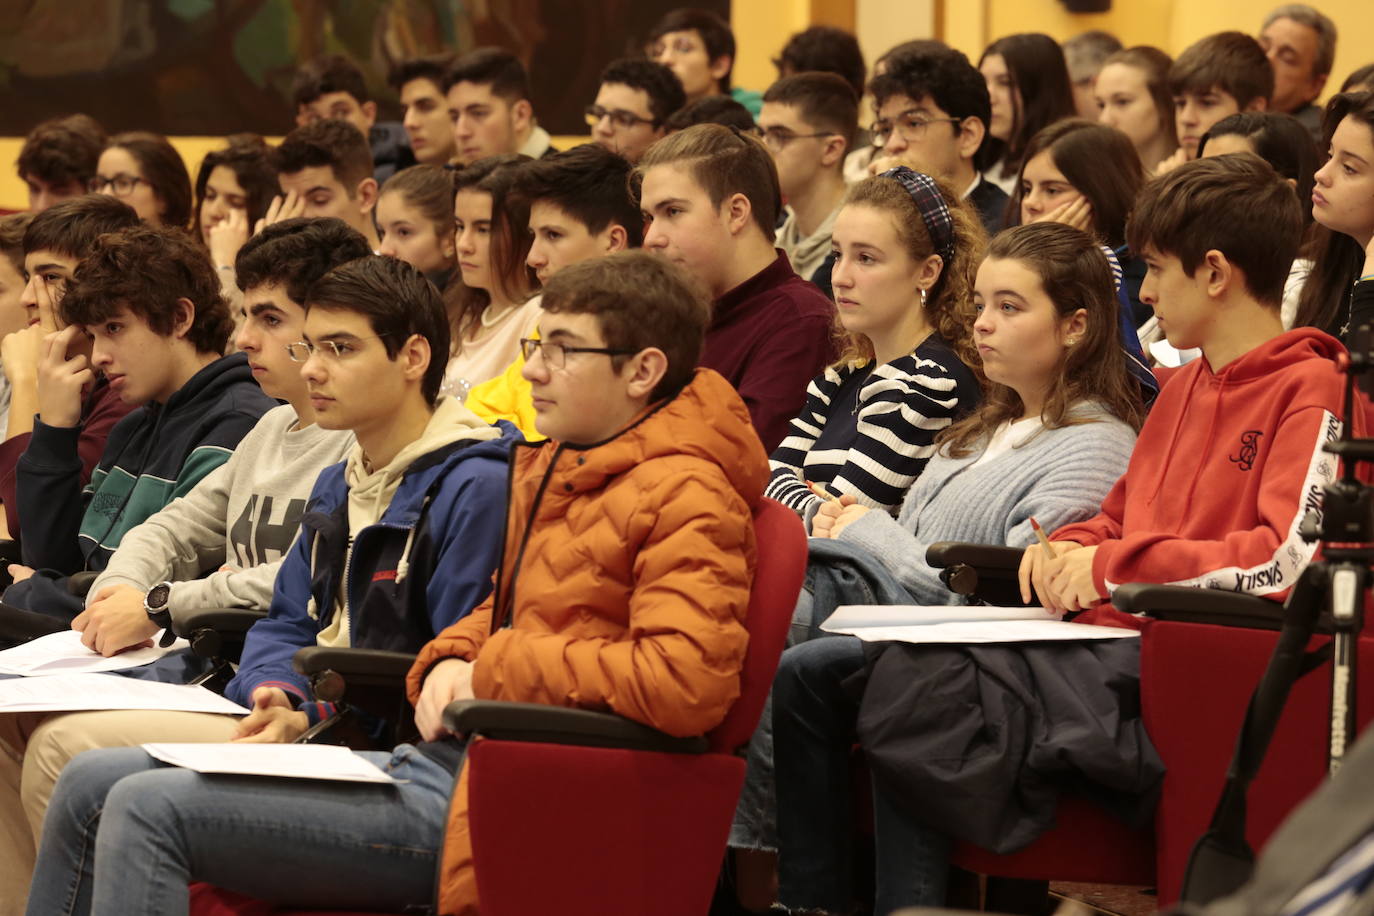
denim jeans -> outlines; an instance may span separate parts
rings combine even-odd
[[[851,845],[855,831],[850,760],[859,705],[840,685],[865,665],[861,640],[847,636],[828,636],[792,647],[783,654],[773,688],[773,728],[780,856],[780,900],[786,907],[846,912],[853,898]],[[876,913],[882,916],[902,907],[943,905],[950,840],[896,808],[876,784],[874,788],[874,823],[876,854]]]
[[[27,913],[44,916],[76,914],[185,914],[188,909],[188,882],[199,880],[281,904],[332,908],[428,911],[455,777],[409,744],[402,744],[393,751],[361,754],[405,783],[396,786],[203,774],[159,763],[139,748],[94,750],[77,756],[63,772],[50,803]]]
[[[727,844],[732,848],[775,851],[778,847],[776,823],[776,801],[773,772],[772,695],[770,691],[746,751],[747,768]],[[802,588],[794,610],[793,619],[785,645],[790,646],[825,635],[813,617],[813,595],[809,588]]]

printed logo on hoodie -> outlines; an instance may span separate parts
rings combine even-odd
[[[1263,434],[1261,430],[1249,430],[1241,434],[1238,454],[1227,457],[1231,462],[1237,464],[1242,471],[1251,471],[1258,456],[1259,446],[1259,440]]]

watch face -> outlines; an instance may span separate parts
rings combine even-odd
[[[146,598],[146,604],[149,608],[160,609],[166,606],[170,595],[170,585],[167,583],[163,583],[156,586],[149,591]]]

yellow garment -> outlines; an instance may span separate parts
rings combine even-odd
[[[521,376],[525,361],[523,355],[519,355],[500,375],[474,386],[469,393],[464,405],[488,423],[506,420],[514,424],[529,441],[539,441],[546,438],[535,429],[536,414],[533,407],[531,384]],[[539,335],[537,330],[529,332],[531,337],[537,339]]]

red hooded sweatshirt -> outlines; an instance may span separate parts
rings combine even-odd
[[[1317,548],[1303,541],[1297,530],[1306,512],[1318,506],[1323,487],[1337,477],[1338,461],[1321,446],[1340,437],[1345,378],[1333,361],[1344,348],[1335,338],[1311,328],[1298,328],[1275,337],[1214,373],[1204,357],[1187,364],[1168,381],[1149,413],[1124,476],[1112,487],[1097,517],[1056,529],[1052,538],[1098,547],[1092,568],[1098,593],[1105,598],[1121,583],[1143,582],[1234,590],[1282,601]],[[1105,605],[1079,618],[1084,622],[1125,622]]]

